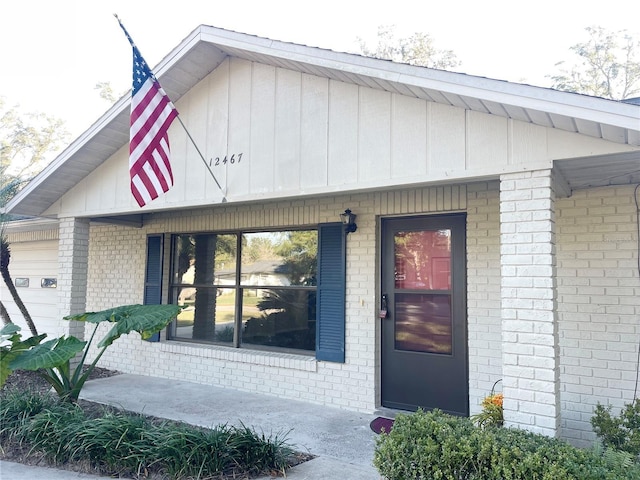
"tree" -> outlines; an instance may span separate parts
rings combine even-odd
[[[394,25],[380,25],[378,29],[378,43],[375,49],[370,49],[361,37],[357,37],[362,55],[376,58],[385,59],[407,64],[439,69],[450,69],[461,65],[453,51],[437,49],[431,36],[427,33],[417,32],[408,37],[396,38]]]
[[[62,120],[39,113],[20,114],[15,107],[7,108],[4,98],[0,96],[0,273],[13,299],[23,316],[32,334],[37,336],[37,329],[15,287],[9,271],[10,255],[10,246],[4,230],[4,225],[10,219],[4,211],[6,205],[28,181],[45,167],[51,153],[57,150],[67,140],[69,133],[64,129]],[[6,308],[0,301],[0,313],[3,323],[12,323]]]
[[[106,81],[98,82],[94,87],[94,89],[99,91],[99,96],[111,104],[115,103],[117,99],[110,82]]]
[[[585,28],[589,35],[589,39],[570,48],[578,57],[575,64],[567,66],[563,60],[555,65],[561,69],[557,75],[549,76],[553,82],[552,87],[559,90],[568,91],[616,100],[620,100],[637,96],[640,92],[640,42],[629,35],[626,30],[615,32],[607,31],[601,27],[594,26]]]
[[[2,187],[8,180],[17,179],[26,182],[42,170],[51,158],[51,154],[55,152],[67,142],[69,135],[62,120],[42,113],[33,112],[22,114],[14,107],[8,108],[4,98],[0,96],[0,167],[2,175]]]
[[[111,82],[107,81],[102,81],[97,83],[94,87],[95,90],[98,90],[100,98],[104,99],[106,101],[112,106],[118,99],[126,94],[126,91],[119,93],[114,92]]]

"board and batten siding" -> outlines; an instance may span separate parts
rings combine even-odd
[[[429,102],[419,99],[238,59],[228,59],[175,103],[182,118],[225,193],[220,191],[179,122],[173,122],[170,132],[175,187],[146,207],[152,209],[194,207],[220,203],[225,195],[230,202],[260,201],[351,191],[360,191],[492,177],[510,170],[548,167],[559,151],[570,156],[595,152],[593,141],[583,150],[575,139],[583,137],[500,117]],[[107,215],[140,211],[129,191],[128,144],[123,147],[53,205],[46,213],[61,216]]]

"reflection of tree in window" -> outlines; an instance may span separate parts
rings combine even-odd
[[[243,344],[266,345],[284,348],[315,350],[315,327],[317,230],[304,231],[291,231],[217,234],[211,233],[176,235],[174,241],[172,284],[172,299],[187,307],[172,326],[171,337],[232,344],[239,346]],[[236,265],[241,257],[241,266]]]
[[[315,290],[301,289],[296,287],[316,286],[317,254],[317,231],[290,231],[271,234],[270,239],[271,245],[267,248],[266,238],[257,233],[260,242],[254,243],[267,253],[272,262],[263,261],[264,266],[270,265],[270,272],[262,278],[261,285],[272,287],[257,289],[257,293],[260,298],[256,306],[261,315],[250,317],[245,323],[242,339],[244,343],[276,346],[280,347],[310,350],[315,349]],[[252,266],[243,264],[243,282],[247,281]],[[260,255],[252,255],[255,264],[259,263]],[[250,237],[248,245],[252,246],[257,238]]]
[[[395,270],[396,288],[429,289],[448,289],[450,284],[450,230],[439,230],[435,231],[427,230],[425,231],[397,232],[394,237],[395,251]]]
[[[316,285],[317,251],[317,231],[294,231],[287,233],[286,239],[278,246],[277,252],[283,260],[291,285]]]

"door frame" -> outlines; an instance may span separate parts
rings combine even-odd
[[[384,255],[385,239],[385,221],[402,220],[418,220],[422,218],[427,220],[440,218],[463,217],[463,227],[462,233],[463,241],[461,256],[462,256],[460,270],[464,273],[463,277],[462,290],[456,298],[456,310],[464,317],[459,327],[463,329],[462,336],[464,340],[464,369],[466,376],[466,394],[464,403],[465,407],[463,412],[448,412],[455,414],[469,416],[469,410],[470,389],[469,378],[469,349],[468,326],[468,312],[467,308],[468,286],[467,247],[466,211],[458,212],[436,213],[432,214],[380,215],[377,219],[377,230],[378,236],[377,249],[377,275],[376,298],[376,318],[379,323],[376,324],[377,352],[377,370],[376,374],[378,387],[377,391],[378,405],[382,408],[388,408],[395,409],[395,407],[383,407],[383,323],[387,320],[379,318],[378,313],[380,309],[385,286],[383,284],[384,280],[383,276],[385,259]]]

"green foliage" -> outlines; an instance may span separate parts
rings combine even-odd
[[[499,393],[495,394],[493,393],[482,400],[482,412],[471,417],[471,418],[479,427],[498,427],[502,426],[504,422],[503,409],[503,394]]]
[[[17,357],[29,349],[39,344],[46,336],[46,333],[23,341],[19,332],[20,327],[12,323],[10,323],[3,326],[0,330],[0,386],[3,385],[8,377],[14,369],[10,365]]]
[[[235,475],[240,478],[278,471],[283,472],[289,465],[288,459],[293,451],[283,438],[276,436],[267,437],[244,426],[234,427],[223,425],[209,430],[171,421],[154,421],[141,415],[106,409],[94,418],[88,415],[77,405],[55,401],[53,397],[22,393],[8,395],[3,399],[1,413],[3,446],[9,440],[19,442],[35,459],[43,456],[52,463],[87,462],[99,472],[113,476],[132,478],[146,477],[153,472],[162,474],[162,478],[176,479],[195,478],[217,478],[222,475]]]
[[[181,311],[181,307],[174,305],[125,305],[97,312],[89,312],[65,317],[65,320],[82,321],[97,324],[104,322],[110,322],[114,324],[112,328],[99,343],[98,347],[107,347],[122,335],[130,333],[134,331],[139,333],[143,339],[147,339],[165,327]]]
[[[615,457],[606,457],[592,450],[579,449],[559,440],[515,429],[499,428],[481,428],[474,425],[471,419],[449,416],[437,410],[427,413],[419,411],[414,414],[398,416],[390,433],[378,437],[374,459],[374,465],[387,480],[433,479],[438,480],[557,480],[607,480],[640,479],[640,467],[619,464]]]
[[[0,345],[0,368],[0,386],[3,385],[11,371],[19,369],[36,371],[53,387],[60,398],[70,402],[77,402],[81,390],[103,354],[110,345],[121,336],[135,331],[146,339],[163,328],[177,316],[182,308],[176,305],[126,305],[98,312],[91,312],[65,317],[66,320],[82,321],[95,324],[94,330],[89,341],[81,341],[75,337],[63,337],[40,343],[45,336],[35,337],[22,341],[17,330],[9,329],[2,339],[7,335],[11,345]],[[99,326],[103,321],[115,324],[98,344],[100,349],[92,363],[85,369],[85,363],[89,350]],[[82,351],[82,356],[72,371],[71,362]],[[4,332],[4,327],[0,334]]]
[[[15,441],[17,435],[19,442],[24,430],[24,426],[29,423],[34,416],[54,405],[54,399],[50,396],[39,395],[31,391],[19,390],[10,390],[9,392],[3,393],[0,404],[0,441],[4,444],[8,441]]]
[[[640,456],[640,399],[636,399],[631,403],[626,404],[618,416],[612,416],[611,412],[612,406],[605,407],[598,403],[596,407],[594,416],[590,420],[595,433],[601,440],[604,446],[608,447],[631,454],[635,457]]]
[[[58,402],[34,415],[23,428],[23,440],[30,448],[30,452],[42,453],[50,460],[57,463],[64,463],[73,459],[77,437],[80,432],[81,427],[87,426],[83,410],[75,404],[64,402]]]
[[[46,164],[51,154],[65,144],[69,136],[61,120],[42,113],[24,113],[19,111],[18,107],[8,107],[4,98],[0,96],[0,170],[1,174],[0,188],[10,181],[27,179],[38,173]]]
[[[275,251],[281,259],[291,285],[316,285],[316,280],[318,235],[317,231],[306,230],[304,231],[292,231],[286,232],[280,243],[275,247]]]

